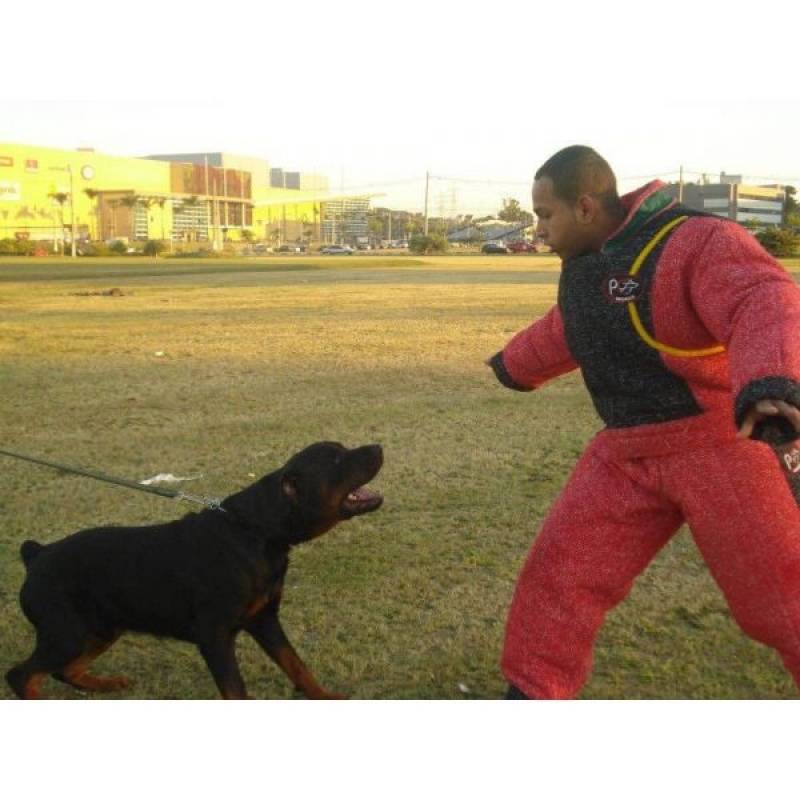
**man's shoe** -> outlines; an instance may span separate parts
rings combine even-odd
[[[507,691],[503,699],[508,700],[528,700],[532,699],[527,696],[513,684],[509,684]]]

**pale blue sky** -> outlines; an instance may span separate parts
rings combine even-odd
[[[436,3],[312,2],[279,9],[263,3],[226,2],[224,20],[214,18],[204,5],[142,1],[112,14],[79,0],[33,20],[30,11],[5,11],[3,61],[16,66],[1,90],[0,140],[67,148],[83,146],[122,155],[201,150],[222,150],[266,157],[274,166],[327,173],[333,186],[364,187],[389,193],[383,202],[406,207],[422,206],[421,179],[427,168],[436,175],[514,182],[504,186],[435,182],[430,202],[445,206],[492,205],[498,193],[528,198],[528,182],[537,166],[556,149],[576,141],[594,146],[609,159],[621,179],[687,170],[741,173],[800,184],[800,91],[795,4],[718,2],[548,4],[507,2],[503,4]],[[640,181],[622,181],[623,190]]]

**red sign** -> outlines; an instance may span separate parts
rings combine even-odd
[[[14,161],[13,157],[5,156],[0,156],[0,166],[9,166],[7,167],[13,166]]]
[[[32,159],[27,159],[25,163],[25,169],[28,171],[34,171],[38,170],[38,160]]]

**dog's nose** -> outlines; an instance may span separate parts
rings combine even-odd
[[[377,461],[378,465],[382,467],[383,461],[383,450],[381,444],[372,444],[364,447],[365,450],[367,450],[371,458]]]

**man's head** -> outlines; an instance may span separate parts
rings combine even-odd
[[[536,172],[533,188],[533,207],[538,219],[536,235],[564,259],[585,253],[599,250],[603,243],[624,218],[624,211],[617,193],[615,176],[607,162],[594,150],[586,146],[574,145],[561,150],[549,158]]]

